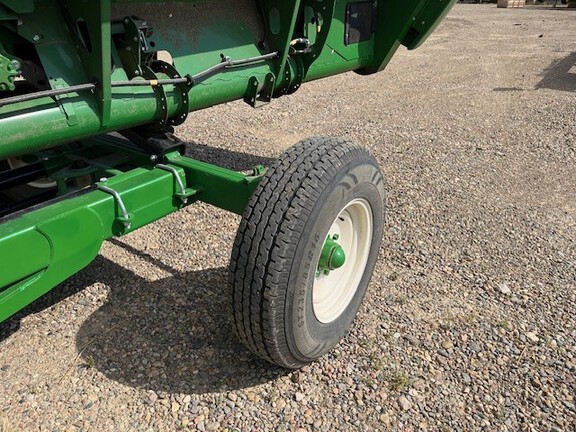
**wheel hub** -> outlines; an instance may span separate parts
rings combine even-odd
[[[348,203],[340,212],[328,230],[328,235],[319,257],[313,289],[313,310],[318,321],[325,324],[333,322],[344,312],[354,297],[364,273],[369,256],[373,233],[372,220],[372,211],[367,201],[363,199],[355,199]]]
[[[345,264],[346,258],[346,254],[343,248],[337,242],[339,235],[335,234],[332,236],[328,236],[325,243],[319,260],[317,276],[321,274],[328,275],[333,270],[340,268]]]

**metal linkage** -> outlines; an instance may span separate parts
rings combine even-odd
[[[167,165],[161,164],[156,164],[155,167],[172,173],[180,189],[180,193],[175,194],[179,197],[183,204],[187,204],[188,200],[188,195],[186,189],[178,172],[175,168]]]
[[[124,203],[119,193],[113,189],[103,185],[98,184],[98,189],[113,196],[118,204],[119,207],[122,213],[122,217],[116,218],[123,224],[126,229],[130,229],[131,225],[130,216]]]
[[[156,86],[173,85],[184,84],[191,85],[192,81],[193,81],[189,74],[186,76],[181,78],[167,79],[138,79],[127,81],[116,81],[112,82],[112,87],[120,87],[143,86],[149,86],[153,87]]]
[[[187,75],[181,78],[150,80],[141,79],[126,81],[116,81],[112,82],[112,87],[143,86],[155,86],[170,85],[185,84],[192,86],[196,82],[214,75],[221,71],[235,67],[249,65],[267,60],[270,60],[278,57],[278,52],[273,52],[264,55],[237,60],[233,60],[227,56],[222,56],[222,61],[219,63],[209,68],[194,75]]]
[[[192,81],[195,82],[209,77],[221,71],[235,67],[243,66],[252,64],[267,60],[275,59],[279,56],[279,52],[271,52],[273,53],[266,54],[259,56],[253,57],[237,60],[233,60],[229,57],[225,56],[222,56],[222,62],[192,76]]]

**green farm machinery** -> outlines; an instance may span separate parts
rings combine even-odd
[[[0,323],[91,263],[105,239],[126,234],[199,201],[242,215],[228,271],[231,322],[243,343],[256,354],[282,367],[297,368],[326,354],[345,334],[357,313],[375,265],[382,236],[384,212],[384,179],[374,158],[365,150],[341,139],[319,138],[305,140],[290,148],[268,167],[257,166],[243,173],[195,160],[185,155],[186,144],[174,134],[190,112],[241,98],[255,108],[271,103],[273,99],[296,92],[304,82],[353,70],[363,75],[382,71],[401,44],[412,50],[423,42],[456,0],[194,0],[168,1],[108,0],[0,0]]]

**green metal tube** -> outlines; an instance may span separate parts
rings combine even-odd
[[[18,114],[0,118],[0,159],[36,151],[94,135],[128,128],[150,122],[156,117],[158,101],[150,88],[138,88],[132,87],[114,91],[112,97],[109,124],[103,126],[95,108],[95,100],[90,96],[75,96],[68,105],[64,105],[65,112],[49,98],[24,103]],[[192,89],[190,93],[190,111],[197,110],[242,98],[246,92],[247,82],[251,75],[263,80],[270,69],[261,66],[254,69],[231,73],[225,72],[220,76],[212,78]],[[179,111],[182,102],[180,92],[173,89],[166,93],[168,115],[173,116]],[[74,124],[70,124],[70,116],[74,117]]]
[[[1,120],[0,139],[0,159],[39,150],[94,135],[126,128],[148,122],[153,118],[157,108],[156,98],[151,94],[117,96],[112,100],[111,121],[106,127],[101,127],[101,121],[94,107],[94,103],[91,99],[77,97],[73,103],[66,108],[66,112],[49,100],[35,101],[37,107],[40,102],[48,102],[49,107],[33,110],[25,110],[22,114],[9,116]],[[176,111],[179,102],[176,94],[169,98],[173,103],[168,104],[169,113],[173,115]],[[75,124],[71,125],[69,120],[72,115]]]

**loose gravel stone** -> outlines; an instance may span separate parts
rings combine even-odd
[[[498,285],[498,288],[501,293],[506,295],[511,294],[511,290],[507,283],[503,283]]]
[[[402,396],[401,396],[398,401],[401,408],[405,411],[409,410],[412,408],[412,404],[406,397]]]

